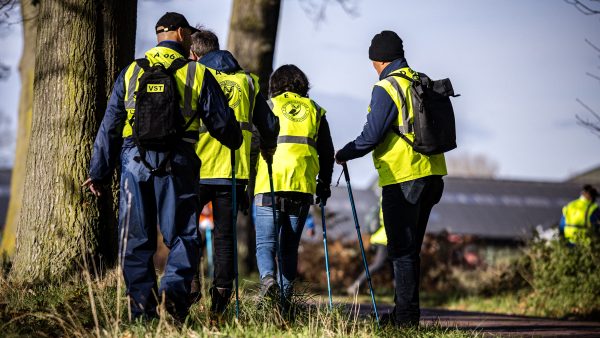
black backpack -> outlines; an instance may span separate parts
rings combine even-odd
[[[186,125],[180,106],[180,97],[174,74],[177,70],[185,66],[190,61],[182,58],[174,60],[167,69],[160,62],[150,66],[149,60],[144,58],[134,61],[145,71],[138,80],[138,90],[136,91],[135,112],[130,123],[133,128],[133,139],[140,153],[139,159],[153,174],[163,170],[170,160],[170,151],[195,118],[190,119]],[[146,160],[146,150],[169,152],[157,168],[153,168]]]
[[[411,82],[410,88],[414,117],[414,121],[411,127],[414,132],[414,141],[410,141],[397,127],[392,130],[410,145],[416,151],[427,156],[444,153],[457,147],[456,140],[456,134],[454,113],[452,105],[450,101],[450,96],[457,97],[461,95],[455,95],[452,85],[449,79],[435,80],[431,80],[427,75],[420,73],[418,77],[414,79],[407,75],[402,71],[398,73],[391,72],[387,77],[396,76],[401,77]],[[406,99],[400,89],[399,92],[403,105],[403,109],[406,109]]]

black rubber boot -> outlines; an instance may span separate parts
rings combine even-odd
[[[232,293],[232,289],[216,287],[212,286],[209,291],[211,298],[211,303],[210,310],[211,314],[220,316],[223,315],[230,301]]]

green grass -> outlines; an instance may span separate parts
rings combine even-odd
[[[255,299],[255,284],[243,280],[240,295],[240,319],[236,320],[233,312],[235,306],[230,306],[227,315],[219,322],[211,321],[207,309],[209,305],[206,298],[192,308],[189,316],[183,325],[176,324],[169,316],[150,322],[129,322],[122,282],[114,270],[102,278],[95,279],[86,274],[59,285],[28,287],[17,287],[0,278],[0,330],[2,336],[13,337],[19,336],[134,337],[198,337],[215,336],[238,337],[399,337],[465,337],[478,336],[478,332],[443,327],[437,323],[427,324],[418,329],[378,328],[373,319],[358,315],[344,306],[335,307],[331,312],[327,309],[325,297],[312,295],[302,290],[296,295],[295,303],[300,308],[294,320],[285,320],[273,305],[260,306]]]

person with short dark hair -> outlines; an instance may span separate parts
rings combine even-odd
[[[272,154],[277,146],[277,136],[279,132],[279,120],[271,111],[260,91],[258,76],[244,71],[229,51],[219,49],[218,37],[211,31],[204,28],[199,28],[192,36],[191,45],[191,59],[205,66],[214,75],[234,112],[242,130],[243,140],[241,147],[236,151],[235,168],[237,201],[242,209],[247,209],[249,204],[246,189],[250,176],[250,160],[251,142],[254,126],[259,131],[261,139],[260,146],[263,152]],[[199,173],[199,197],[201,206],[212,201],[214,220],[213,238],[215,254],[213,284],[210,290],[211,303],[210,310],[212,314],[218,316],[223,314],[231,297],[234,278],[234,250],[233,227],[237,225],[232,216],[232,179],[231,152],[207,132],[206,128],[201,127],[200,138],[196,148],[197,153],[206,155]],[[196,273],[193,285],[195,295],[199,295],[199,277]]]
[[[278,273],[275,263],[277,242],[281,251],[281,260],[278,264],[284,279],[279,281],[283,287],[286,307],[290,305],[290,298],[293,292],[293,283],[297,274],[298,247],[303,229],[314,195],[325,204],[331,194],[330,187],[334,161],[334,150],[325,110],[308,97],[309,82],[305,74],[296,65],[283,65],[272,74],[270,80],[270,104],[274,113],[280,119],[280,130],[277,149],[271,159],[264,156],[259,160],[256,181],[255,194],[256,216],[256,255],[261,282],[260,297],[277,294],[277,279]],[[275,200],[271,199],[267,160],[272,163],[272,170]],[[273,209],[277,211],[277,226],[273,219]]]
[[[213,75],[203,65],[184,61],[189,54],[190,36],[194,30],[182,14],[170,12],[160,18],[155,27],[158,44],[145,53],[145,58],[129,64],[118,76],[94,144],[88,179],[83,184],[100,197],[102,184],[110,181],[115,165],[120,159],[121,171],[119,218],[119,233],[127,235],[123,242],[123,272],[133,318],[149,319],[157,316],[157,304],[164,299],[166,309],[175,319],[183,321],[187,315],[191,304],[189,297],[192,278],[198,266],[201,240],[197,232],[199,211],[196,185],[200,162],[194,148],[199,137],[200,121],[218,141],[230,149],[238,149],[242,143],[242,133],[233,113],[227,105],[227,101]],[[185,124],[175,131],[176,138],[163,147],[146,149],[140,145],[137,130],[161,124],[147,122],[163,111],[144,116],[156,101],[142,101],[139,92],[160,94],[177,90],[176,96],[179,100],[174,118]],[[164,89],[168,86],[147,84],[147,88],[139,88],[143,75],[165,67],[167,74],[172,64],[179,65],[172,76],[177,88]],[[157,226],[159,226],[166,246],[170,249],[159,289],[153,259],[157,246]],[[143,114],[145,123],[136,126],[136,118],[140,119]],[[163,98],[171,103],[173,97]]]
[[[572,201],[562,208],[562,216],[559,227],[561,233],[568,242],[572,245],[580,244],[589,245],[591,239],[590,235],[593,233],[597,234],[600,233],[600,217],[598,205],[596,201],[599,192],[592,186],[587,184],[583,186],[579,199]]]
[[[441,200],[444,184],[442,177],[447,174],[445,159],[443,154],[428,156],[417,152],[399,134],[403,135],[408,140],[413,141],[415,135],[413,125],[415,114],[411,100],[405,99],[410,97],[410,81],[402,76],[418,79],[420,75],[410,68],[404,54],[403,41],[394,31],[383,31],[373,37],[369,50],[369,57],[379,77],[379,81],[374,86],[366,122],[362,132],[355,140],[345,145],[335,156],[337,162],[341,164],[353,159],[361,157],[372,151],[374,164],[379,174],[379,184],[382,188],[382,206],[385,230],[388,240],[388,254],[393,265],[395,284],[395,308],[388,318],[391,324],[402,326],[418,326],[420,317],[419,292],[421,247],[429,217],[433,206]]]

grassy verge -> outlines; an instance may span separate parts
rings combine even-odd
[[[41,287],[17,287],[0,278],[0,331],[5,337],[27,336],[126,337],[194,337],[217,336],[248,337],[386,337],[471,337],[479,333],[443,327],[438,324],[430,324],[418,329],[378,328],[374,320],[350,310],[345,306],[339,306],[330,311],[326,307],[325,298],[300,293],[294,301],[300,308],[294,320],[284,319],[275,307],[255,302],[255,285],[243,281],[240,296],[240,318],[236,321],[232,307],[221,322],[211,321],[206,310],[209,304],[206,298],[192,308],[190,315],[184,324],[177,324],[169,316],[149,322],[129,322],[127,304],[119,274],[113,271],[101,278],[94,278],[86,274],[60,284]]]

